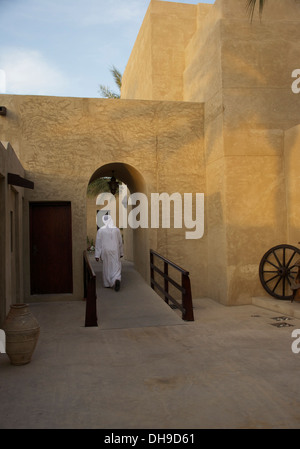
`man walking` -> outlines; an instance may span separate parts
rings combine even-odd
[[[98,230],[96,238],[95,249],[95,258],[98,263],[100,258],[103,262],[103,283],[104,287],[114,287],[115,291],[120,290],[121,276],[121,257],[123,257],[123,246],[121,232],[113,223],[113,221],[110,215],[104,215],[102,218],[104,225]]]

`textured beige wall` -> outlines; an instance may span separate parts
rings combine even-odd
[[[295,136],[295,129],[286,134],[287,150],[284,146],[284,132],[299,123],[300,109],[299,97],[291,92],[291,74],[300,59],[299,38],[300,2],[294,0],[266,2],[263,16],[260,22],[257,9],[251,24],[244,3],[233,0],[216,0],[214,5],[198,4],[196,8],[189,9],[187,5],[152,2],[139,35],[143,36],[147,30],[147,46],[143,47],[139,36],[136,43],[139,52],[133,51],[125,72],[125,81],[132,85],[139,84],[143,78],[137,67],[144,67],[148,55],[154,56],[149,46],[155,50],[157,65],[152,58],[151,71],[152,80],[161,79],[162,90],[155,90],[154,83],[147,85],[147,89],[133,92],[134,98],[161,99],[165,96],[164,76],[172,66],[169,59],[165,57],[162,64],[160,57],[177,49],[180,60],[183,47],[185,54],[169,83],[169,99],[205,103],[205,131],[206,203],[207,243],[208,247],[207,266],[208,294],[226,304],[249,303],[252,295],[260,295],[264,293],[259,281],[258,266],[264,252],[273,246],[285,241],[296,245],[299,222],[295,207],[296,169],[287,170],[287,162],[296,158],[291,141]],[[154,10],[162,20],[176,11],[183,18],[189,15],[190,24],[183,20],[177,30],[189,29],[185,42],[180,44],[174,28],[165,20],[164,32],[169,38],[160,39],[161,49],[158,45],[160,33],[151,33],[159,22]],[[176,93],[176,84],[183,66],[182,99]],[[139,83],[134,83],[134,77],[126,75],[134,71]],[[124,96],[130,92],[125,88]]]
[[[284,170],[284,131],[299,123],[300,104],[299,97],[291,92],[291,74],[300,59],[299,40],[300,4],[292,0],[285,2],[276,1],[266,5],[261,22],[256,13],[253,22],[249,22],[244,3],[233,0],[216,0],[215,4],[198,18],[197,30],[186,48],[186,67],[184,75],[184,100],[205,102],[205,152],[207,168],[208,267],[217,266],[216,272],[219,282],[209,291],[213,297],[228,304],[239,304],[251,301],[251,296],[264,294],[258,278],[258,267],[262,254],[271,247],[286,241],[296,245],[296,239],[289,220],[296,220],[286,203],[286,185],[295,186],[295,182],[289,180],[290,173]],[[211,285],[213,270],[208,268],[208,285]],[[294,229],[299,229],[300,221],[293,224]]]
[[[121,98],[126,99],[172,100],[182,101],[183,97],[183,74],[185,67],[185,47],[196,29],[197,13],[197,6],[193,5],[151,0],[149,6],[122,78],[122,91]]]
[[[300,179],[300,159],[299,155],[300,139],[300,125],[299,125],[290,129],[285,132],[285,142],[284,165],[286,180],[286,192],[288,216],[288,237],[287,242],[296,246],[299,247],[298,243],[300,240],[300,197],[299,193]]]
[[[116,176],[126,183],[132,192],[143,192],[150,196],[151,192],[205,192],[205,170],[203,150],[203,105],[198,103],[92,99],[0,95],[0,102],[8,108],[7,116],[1,121],[0,136],[4,135],[19,148],[19,156],[29,179],[35,182],[35,190],[26,192],[26,201],[72,201],[73,264],[74,295],[67,295],[68,299],[81,299],[83,286],[82,273],[82,252],[86,247],[87,228],[86,207],[86,189],[91,176],[101,167],[99,174],[109,176],[113,168]],[[206,278],[204,272],[200,277],[195,266],[205,266],[206,238],[196,241],[185,241],[184,230],[157,230],[139,229],[133,233],[134,259],[137,267],[145,278],[149,278],[149,247],[163,251],[166,257],[175,257],[186,269],[191,271],[194,295],[206,294]],[[27,242],[25,257],[25,296],[28,301],[33,299],[29,294],[29,247]],[[35,300],[44,300],[36,295]]]
[[[231,0],[218,1],[223,15],[221,28],[222,42],[223,125],[223,136],[225,160],[226,216],[226,228],[229,299],[230,304],[249,302],[249,292],[252,296],[263,294],[257,275],[260,259],[267,250],[274,246],[288,241],[287,225],[289,218],[286,201],[286,185],[289,181],[284,169],[284,131],[299,122],[300,106],[299,99],[291,90],[291,74],[300,58],[300,50],[298,44],[300,36],[300,5],[293,0],[282,2],[272,2],[272,9],[267,2],[261,23],[257,18],[250,24],[241,5]]]
[[[226,224],[226,212],[225,169],[223,131],[223,104],[221,58],[221,11],[213,5],[207,5],[199,4],[197,10],[197,29],[186,48],[186,65],[184,75],[184,100],[189,101],[203,101],[205,105],[205,156],[207,187],[207,201],[206,216],[208,235],[207,277],[208,281],[208,296],[226,304],[228,300],[227,293],[228,289]]]
[[[125,99],[153,99],[152,96],[153,83],[152,78],[152,28],[150,16],[151,16],[151,6],[149,6],[130,56],[130,57],[125,70],[122,76],[122,82],[121,97]],[[144,61],[141,65],[140,61]]]
[[[264,11],[262,18],[262,26],[266,23],[271,20],[280,22],[285,21],[290,21],[297,20],[297,16],[299,16],[300,4],[299,0],[274,0],[265,2]],[[245,15],[246,9],[244,1],[228,0],[215,0],[215,5],[222,10],[222,17],[237,20],[245,21]],[[254,16],[254,20],[259,20],[258,8],[257,7]]]
[[[3,323],[6,316],[9,311],[9,306],[14,303],[23,301],[23,207],[24,189],[17,186],[8,185],[7,180],[7,173],[12,173],[24,177],[24,170],[19,161],[10,143],[0,142],[0,258],[1,262],[0,267],[0,328]],[[5,117],[1,117],[2,122]]]
[[[161,99],[165,94],[164,75],[170,72],[172,65],[165,55],[177,51],[180,61],[169,84],[168,99],[205,103],[205,128],[206,212],[208,256],[207,263],[208,295],[226,304],[248,303],[253,295],[263,294],[258,275],[258,266],[263,253],[272,246],[288,240],[296,245],[293,228],[297,229],[297,224],[289,224],[295,218],[286,202],[286,185],[295,185],[288,178],[289,174],[284,169],[284,131],[299,123],[299,97],[291,92],[291,74],[300,59],[299,40],[300,3],[294,0],[267,2],[261,22],[256,11],[252,24],[246,12],[245,3],[234,0],[216,0],[214,5],[199,4],[193,8],[186,5],[155,1],[151,3],[125,72],[125,80],[128,85],[139,85],[144,75],[137,69],[144,66],[148,55],[152,57],[151,72],[152,80],[161,80],[161,90],[155,90],[154,82],[145,85],[145,89],[133,91],[134,98]],[[186,39],[183,43],[165,17],[177,13],[174,23]],[[183,76],[182,99],[176,87],[180,70]],[[164,20],[163,30],[164,40],[155,27]],[[179,27],[176,22],[179,16],[184,19]],[[126,87],[122,95],[131,95]],[[138,83],[133,79],[132,72],[137,77]],[[185,54],[181,60],[182,48]],[[158,65],[153,59],[154,52]],[[188,15],[190,22],[185,21]]]
[[[221,40],[220,25],[221,11],[213,5],[198,4],[196,12],[197,14],[197,28],[185,48],[185,68],[183,76],[184,84],[184,95],[183,99],[186,101],[203,101],[207,102],[213,99],[222,87],[221,56]]]
[[[207,280],[208,288],[207,292],[210,296],[223,302],[227,302],[227,263],[225,221],[224,164],[219,159],[223,154],[223,140],[222,136],[223,124],[223,113],[220,25],[221,10],[208,4],[189,5],[166,2],[152,1],[147,12],[123,76],[122,98],[152,99],[163,99],[205,102],[205,156],[202,160],[204,169],[199,177],[207,180],[205,208],[205,224],[209,231],[206,235],[208,254],[205,258],[202,250],[197,266],[193,269],[198,273],[201,284],[204,275]],[[187,251],[193,251],[192,244],[186,241],[183,246]],[[149,58],[151,58],[151,70],[148,70]],[[202,191],[200,186],[198,192]]]

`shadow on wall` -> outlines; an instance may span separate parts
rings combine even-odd
[[[289,149],[295,147],[295,135],[289,132],[289,141],[285,144],[286,132],[299,123],[300,109],[299,97],[292,92],[292,73],[295,68],[295,61],[300,60],[300,50],[297,44],[300,37],[299,22],[289,20],[287,12],[284,16],[287,20],[278,20],[280,14],[265,8],[262,22],[256,18],[250,23],[242,10],[238,10],[237,16],[233,15],[234,2],[230,0],[223,4],[225,16],[212,25],[208,20],[202,24],[203,28],[194,37],[189,48],[189,65],[185,74],[185,81],[190,83],[189,96],[195,100],[205,101],[205,150],[207,178],[207,207],[209,236],[208,247],[208,285],[213,297],[222,301],[228,296],[228,304],[249,302],[251,296],[264,293],[259,280],[259,263],[265,251],[278,244],[287,243],[297,246],[295,214],[286,200],[289,188],[290,200],[298,201],[291,193],[292,188],[296,189],[295,172],[290,167],[296,164],[291,162],[292,155]],[[197,66],[196,58],[192,58],[193,51],[197,51],[197,59],[201,61],[201,67]],[[291,12],[296,2],[290,2],[286,9]],[[214,285],[214,269],[217,278],[222,281]],[[274,8],[285,8],[278,1]],[[207,33],[205,27],[209,22],[211,27]],[[221,292],[223,288],[229,295]]]

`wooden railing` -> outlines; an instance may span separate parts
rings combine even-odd
[[[164,257],[155,251],[150,249],[150,272],[151,286],[154,290],[156,286],[156,288],[163,293],[165,302],[169,304],[170,300],[182,313],[182,319],[186,321],[194,321],[193,307],[192,300],[191,287],[190,283],[189,272],[183,269],[174,263]],[[182,293],[182,304],[178,303],[169,293],[169,282]],[[169,276],[169,272],[168,268],[169,266],[173,267],[181,273],[181,285],[179,284]],[[154,256],[162,260],[164,264],[164,271],[160,270],[154,263]],[[159,274],[164,280],[164,287],[155,281],[154,276],[155,272]]]
[[[83,254],[84,276],[84,297],[86,300],[86,308],[85,323],[85,327],[98,326],[97,317],[97,312],[96,301],[97,297],[96,292],[96,276],[88,258],[87,251],[84,251]]]

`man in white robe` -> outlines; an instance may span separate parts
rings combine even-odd
[[[98,230],[96,238],[95,249],[95,258],[98,263],[100,258],[103,262],[103,283],[104,287],[113,287],[117,292],[120,288],[121,276],[121,257],[123,257],[123,246],[121,232],[113,223],[113,221],[110,215],[104,215],[102,218],[104,225]]]

